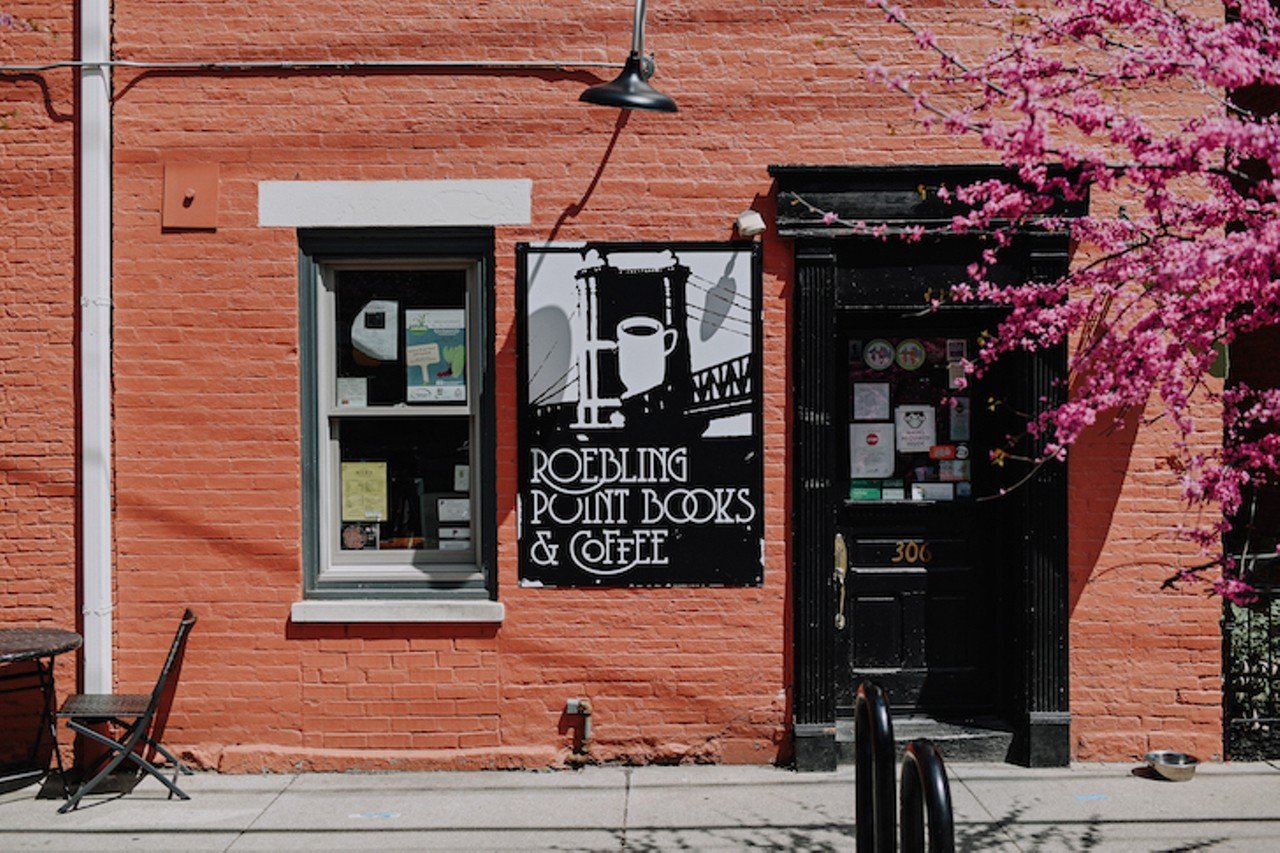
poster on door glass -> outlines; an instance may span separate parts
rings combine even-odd
[[[460,309],[405,310],[406,401],[411,402],[466,402],[466,344],[465,311]]]
[[[517,375],[519,432],[519,580],[525,587],[725,585],[757,585],[762,582],[763,494],[759,245],[736,244],[598,244],[518,247]]]
[[[894,427],[892,423],[858,423],[849,425],[850,476],[856,478],[887,478],[893,476],[895,465],[895,450]]]
[[[899,405],[895,410],[895,421],[896,443],[898,451],[903,453],[928,452],[937,442],[937,435],[935,410],[932,405]]]

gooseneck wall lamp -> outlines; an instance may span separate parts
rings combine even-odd
[[[613,81],[592,86],[581,94],[579,101],[623,109],[638,109],[669,112],[677,112],[677,107],[673,99],[652,87],[647,81],[654,71],[652,58],[644,56],[644,25],[646,5],[645,0],[636,0],[631,50],[621,72]]]

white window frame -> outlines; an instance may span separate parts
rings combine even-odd
[[[433,418],[465,416],[468,420],[469,471],[479,472],[481,439],[477,392],[481,382],[472,350],[482,343],[474,295],[481,284],[481,265],[473,259],[435,259],[427,261],[378,260],[374,261],[345,260],[321,263],[317,266],[316,359],[316,428],[319,470],[319,562],[316,580],[318,586],[335,583],[483,585],[484,576],[477,559],[480,508],[475,488],[468,489],[473,547],[465,551],[415,549],[368,551],[344,551],[338,547],[340,531],[340,421],[366,419],[403,420],[406,425]],[[467,400],[462,404],[435,404],[338,408],[335,403],[337,370],[336,335],[337,285],[343,270],[430,271],[462,271],[466,274],[464,306],[467,332],[466,386]]]
[[[498,600],[497,557],[497,419],[494,386],[495,325],[494,234],[491,228],[311,228],[298,230],[299,297],[300,489],[302,570],[301,599],[292,604],[292,622],[416,622],[502,622],[505,608]],[[339,466],[333,443],[336,330],[333,307],[333,274],[342,270],[379,268],[391,269],[461,269],[467,271],[467,406],[446,403],[406,404],[407,413],[388,416],[412,418],[433,407],[451,406],[454,412],[470,411],[469,475],[473,560],[461,551],[440,556],[439,551],[353,554],[353,563],[333,562],[339,513],[336,507]],[[373,416],[384,416],[400,407],[372,407]]]

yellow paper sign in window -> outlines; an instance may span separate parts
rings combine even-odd
[[[387,476],[387,462],[342,462],[341,470],[342,521],[384,521],[388,515]]]

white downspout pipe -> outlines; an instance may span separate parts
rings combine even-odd
[[[84,642],[83,691],[90,693],[113,693],[112,591],[111,302],[112,291],[111,196],[111,68],[104,65],[83,65],[79,72],[80,102],[80,309],[81,519],[82,598]],[[81,61],[94,63],[110,61],[110,0],[81,0],[79,7],[79,52]]]

